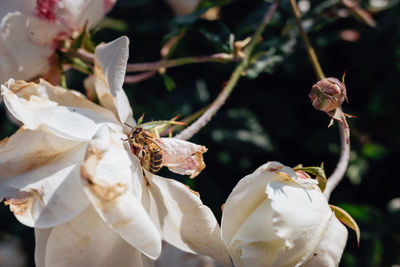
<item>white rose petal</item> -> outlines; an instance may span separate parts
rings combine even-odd
[[[61,89],[42,82],[41,86],[34,85],[27,83],[20,83],[16,87],[20,89],[17,94],[5,86],[2,85],[1,89],[3,98],[8,110],[15,118],[24,123],[25,127],[32,130],[39,129],[44,129],[56,135],[67,139],[79,141],[88,141],[102,125],[108,124],[115,128],[121,127],[113,115],[104,109],[96,108],[92,108],[94,104],[88,104],[91,102],[66,90]],[[65,96],[65,107],[59,99],[61,93]],[[14,87],[13,82],[7,87]],[[40,91],[40,95],[35,93]],[[74,102],[67,100],[76,100]]]
[[[79,169],[86,149],[86,145],[64,140],[42,131],[19,130],[16,134],[5,140],[0,144],[0,152],[2,156],[0,162],[0,199],[6,198],[17,219],[26,225],[34,227],[50,227],[65,222],[80,213],[89,203],[80,185]]]
[[[37,267],[68,267],[72,266],[76,267],[99,266],[97,267],[118,266],[147,267],[155,266],[152,262],[125,241],[104,222],[100,218],[92,207],[89,207],[78,216],[72,220],[64,224],[55,227],[46,229],[35,229],[35,237],[36,241],[35,254],[35,262]]]
[[[104,221],[108,223],[114,231],[118,232],[121,236],[133,246],[149,257],[155,259],[161,254],[161,238],[159,233],[140,201],[134,194],[132,184],[132,180],[141,180],[141,178],[140,166],[132,166],[132,162],[121,140],[121,136],[116,135],[103,127],[95,137],[89,146],[86,156],[85,162],[81,170],[82,177],[84,178],[85,190],[94,207]]]
[[[25,15],[18,12],[14,12],[6,15],[2,20],[0,26],[0,83],[2,83],[13,77],[17,79],[28,79],[34,77],[40,73],[44,73],[48,71],[50,66],[49,61],[50,56],[53,54],[54,50],[50,45],[45,45],[38,44],[32,41],[30,32],[26,25],[30,23],[29,18]]]
[[[75,31],[81,29],[87,20],[90,29],[111,9],[116,0],[97,1],[99,0],[61,0],[57,1],[9,0],[1,0],[0,5],[0,84],[12,77],[20,79],[28,80],[44,74],[51,74],[52,62],[57,47],[56,43],[61,40],[70,38],[71,34]]]
[[[332,214],[324,231],[322,237],[317,246],[310,254],[310,257],[307,257],[308,262],[305,263],[301,266],[308,267],[333,266],[338,266],[344,249],[345,248],[348,234],[346,227],[338,220],[334,214]]]
[[[188,175],[192,178],[196,176],[205,168],[205,164],[203,160],[203,154],[207,151],[206,147],[189,142],[173,138],[159,138],[157,144],[161,147],[163,151],[163,163],[167,166],[170,171],[180,174],[184,175]]]
[[[198,253],[212,257],[224,266],[231,266],[229,256],[220,236],[220,229],[218,223],[211,210],[202,203],[198,195],[181,183],[171,179],[166,179],[150,173],[146,171],[146,176],[149,184],[148,189],[150,194],[144,200],[144,204],[149,213],[160,230],[164,240],[184,251],[194,253]]]
[[[129,104],[129,101],[122,87],[124,81],[128,57],[129,57],[129,40],[127,37],[123,36],[109,43],[97,47],[95,53],[96,62],[95,75],[95,86],[97,94],[101,104],[108,109],[113,111],[116,116],[120,119],[121,123],[126,123],[133,126],[132,110]],[[118,53],[113,52],[118,50]]]

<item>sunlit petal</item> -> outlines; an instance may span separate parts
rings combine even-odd
[[[66,90],[52,86],[45,82],[43,82],[39,85],[33,83],[15,82],[9,81],[8,87],[2,85],[1,89],[3,98],[9,112],[17,119],[24,123],[25,127],[32,130],[39,129],[44,129],[56,135],[67,139],[79,141],[88,141],[102,125],[107,124],[116,129],[121,129],[121,127],[112,114],[106,110],[99,107],[95,107],[93,103]]]
[[[220,236],[220,229],[218,223],[211,210],[202,203],[197,193],[192,191],[180,182],[170,179],[166,179],[150,173],[146,171],[146,176],[149,184],[147,187],[150,194],[145,202],[148,210],[161,232],[163,239],[169,243],[187,252],[198,253],[212,257],[225,266],[230,266],[230,260],[225,246]]]
[[[101,267],[116,266],[149,267],[154,266],[152,262],[124,240],[107,225],[98,215],[92,207],[89,207],[78,216],[72,220],[64,224],[48,229],[35,229],[36,248],[35,249],[35,262],[37,267],[71,267],[69,266],[80,267],[95,266]]]
[[[309,267],[330,266],[337,266],[339,263],[344,249],[346,245],[347,238],[348,232],[345,226],[338,220],[334,214],[332,214],[324,231],[321,239],[314,250],[310,252],[310,258],[308,262],[301,266]]]
[[[161,237],[156,227],[153,223],[139,200],[133,191],[132,180],[139,179],[140,181],[141,169],[140,164],[133,165],[127,150],[127,146],[121,141],[121,137],[104,126],[98,132],[90,144],[87,152],[85,161],[82,167],[81,172],[85,186],[85,191],[93,205],[104,221],[108,223],[114,231],[118,232],[121,236],[133,246],[151,258],[157,258],[161,252]]]
[[[133,126],[132,110],[130,106],[129,101],[122,87],[125,76],[127,62],[129,55],[129,40],[127,37],[123,36],[109,43],[97,47],[95,53],[95,61],[96,65],[95,70],[95,86],[98,97],[101,104],[108,109],[114,112],[115,115],[120,119],[121,123],[127,123]]]
[[[5,198],[16,216],[23,224],[34,227],[50,227],[65,222],[78,214],[87,206],[89,202],[82,189],[79,170],[81,162],[83,161],[86,148],[86,144],[68,141],[42,131],[33,131],[20,129],[16,134],[2,141],[0,145],[0,199]]]
[[[273,212],[273,228],[278,236],[285,241],[286,246],[278,251],[276,265],[295,264],[305,254],[314,248],[319,241],[322,234],[332,214],[332,212],[324,196],[320,191],[316,185],[314,189],[305,188],[290,181],[276,181],[268,184],[266,192],[271,200],[271,205]]]

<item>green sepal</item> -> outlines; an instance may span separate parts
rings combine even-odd
[[[67,54],[59,53],[58,56],[59,56],[59,60],[61,64],[66,64],[70,65],[77,70],[86,74],[93,74],[93,70],[91,66],[87,64],[82,60],[78,58],[68,56]]]
[[[94,54],[95,46],[91,40],[91,37],[89,32],[87,28],[87,22],[86,22],[82,29],[82,31],[79,35],[74,41],[71,46],[69,50],[71,52],[77,51],[79,48],[83,48],[87,51]]]
[[[152,121],[144,123],[139,124],[136,126],[139,126],[146,130],[148,130],[154,133],[158,136],[168,128],[169,126],[174,125],[185,125],[185,123],[177,121],[176,122],[173,118],[172,120],[168,120]]]
[[[326,179],[327,181],[326,175],[324,169],[323,163],[322,162],[320,167],[302,167],[302,165],[297,165],[296,167],[292,168],[296,171],[300,170],[308,173],[314,175],[318,182],[318,185],[322,192],[324,191],[326,184]]]
[[[360,230],[357,224],[353,218],[352,219],[351,215],[341,208],[333,205],[330,205],[331,209],[335,214],[335,215],[338,219],[340,221],[347,226],[355,231],[357,239],[357,243],[359,246],[360,240]]]

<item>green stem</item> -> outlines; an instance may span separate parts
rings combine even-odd
[[[246,69],[249,65],[250,57],[265,28],[268,24],[272,16],[276,10],[279,4],[280,0],[275,0],[269,7],[261,23],[253,35],[251,40],[249,44],[246,48],[244,52],[244,57],[242,61],[235,69],[230,78],[219,95],[213,102],[210,106],[208,110],[192,124],[175,137],[175,138],[183,140],[187,140],[189,139],[209,122],[213,116],[225,102],[233,90],[242,74]]]
[[[323,72],[320,64],[316,55],[315,51],[312,46],[302,26],[301,19],[301,14],[296,2],[296,0],[290,0],[291,5],[297,25],[304,43],[305,44],[308,55],[313,67],[318,80],[322,80],[322,79],[326,78]]]

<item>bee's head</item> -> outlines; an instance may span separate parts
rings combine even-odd
[[[131,135],[132,133],[132,137],[133,137],[141,133],[143,130],[141,127],[137,127],[133,128]]]

